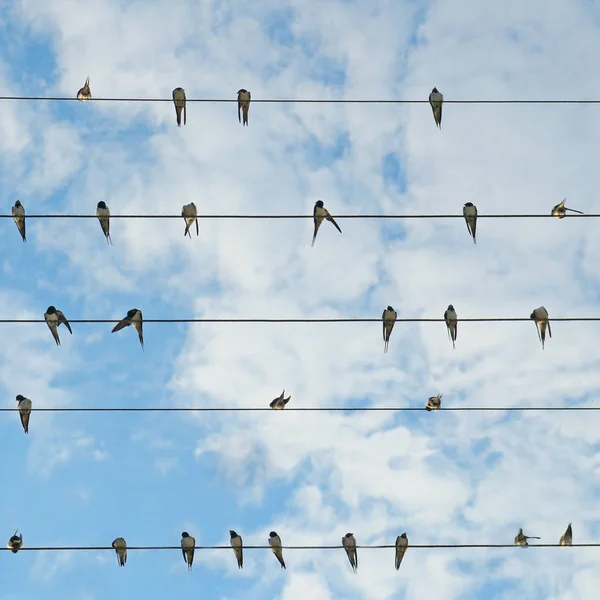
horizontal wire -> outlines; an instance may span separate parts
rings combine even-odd
[[[203,318],[171,319],[143,319],[143,323],[274,323],[337,323],[360,322],[382,322],[382,317],[377,318],[245,318]],[[457,322],[514,322],[533,321],[528,317],[497,317],[493,318],[459,318]],[[549,322],[581,322],[600,321],[600,317],[552,317]],[[410,317],[404,318],[398,317],[395,322],[445,322],[445,318],[426,318]],[[123,319],[68,319],[69,323],[118,323]],[[0,323],[45,323],[45,319],[0,319]]]
[[[274,412],[273,408],[267,407],[56,407],[52,408],[31,408],[32,412],[248,412],[263,411]],[[512,406],[510,407],[441,407],[440,411],[461,411],[476,412],[499,411],[519,412],[524,411],[600,411],[600,406],[554,407],[524,407]],[[374,411],[389,412],[424,411],[424,407],[368,407],[285,407],[284,412],[296,411],[315,412],[367,412]],[[17,412],[18,408],[1,407],[0,412]]]
[[[430,104],[428,99],[409,100],[403,99],[264,99],[252,98],[250,103],[323,103],[346,104]],[[444,99],[444,104],[600,104],[600,100],[547,99],[539,100],[521,100],[517,99],[499,100],[456,100]],[[173,102],[173,98],[97,98],[93,97],[85,101],[108,102]],[[31,101],[78,101],[76,97],[52,97],[30,96],[0,96],[0,100]],[[187,103],[238,103],[238,98],[186,98]]]
[[[487,548],[524,548],[513,544],[409,544],[407,548],[414,549],[459,549],[476,548],[480,549]],[[23,546],[19,551],[77,551],[116,550],[111,546],[64,546],[30,547]],[[285,550],[336,550],[343,549],[343,545],[333,545],[329,546],[281,546]],[[181,546],[128,546],[127,550],[181,550]],[[395,545],[388,544],[386,545],[356,545],[357,549],[394,549]],[[195,550],[232,550],[232,546],[195,546]],[[557,544],[529,544],[528,548],[565,548]],[[600,543],[583,543],[577,544],[573,543],[571,547],[600,547]],[[271,547],[263,545],[257,546],[248,546],[244,545],[242,549],[271,549]],[[0,548],[0,550],[10,551],[10,548]]]
[[[450,219],[454,218],[465,219],[463,214],[411,214],[393,215],[371,214],[353,214],[341,215],[335,214],[335,219]],[[299,219],[313,219],[313,214],[293,215],[286,215],[224,214],[200,215],[196,216],[199,220],[214,219],[282,219],[286,220]],[[115,215],[111,214],[110,219],[182,219],[182,214],[153,214]],[[45,218],[88,219],[98,219],[97,215],[93,214],[26,214],[26,219]],[[476,218],[554,218],[558,218],[550,214],[479,214]],[[599,218],[600,214],[566,214],[570,218]],[[13,214],[0,214],[0,218],[13,218]]]

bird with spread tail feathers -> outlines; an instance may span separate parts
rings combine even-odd
[[[18,550],[22,548],[23,544],[23,539],[22,534],[18,535],[17,536],[18,530],[16,530],[14,535],[10,537],[9,542],[8,540],[7,548],[11,550],[12,553],[17,554]]]
[[[583,215],[584,213],[578,210],[573,209],[565,207],[566,198],[564,198],[563,201],[556,205],[552,208],[551,215],[560,219],[564,218],[566,215],[566,211],[574,212]]]
[[[542,305],[533,311],[530,316],[530,319],[535,321],[536,327],[538,333],[538,337],[541,343],[543,350],[545,346],[546,330],[547,329],[550,338],[552,337],[550,324],[549,319],[548,311]]]
[[[191,203],[183,206],[181,214],[184,219],[186,226],[184,232],[184,238],[187,234],[191,238],[190,228],[195,221],[196,227],[197,237],[199,234],[199,225],[197,219],[197,209],[195,204],[192,201]]]
[[[127,559],[127,545],[125,539],[121,537],[117,537],[112,543],[112,546],[115,550],[117,557],[119,566],[124,567],[126,563]]]
[[[279,397],[276,398],[270,402],[270,407],[275,410],[283,410],[291,398],[291,395],[286,398],[284,397],[285,393],[285,388]]]
[[[313,212],[314,228],[314,233],[311,246],[312,248],[314,246],[318,231],[324,219],[325,219],[332,223],[341,234],[342,232],[340,228],[328,211],[324,206],[323,201],[319,200],[315,203]]]
[[[90,87],[90,80],[88,76],[83,87],[77,92],[77,100],[82,101],[90,100],[92,97]]]
[[[514,540],[514,545],[519,546],[526,547],[529,545],[527,541],[529,539],[540,539],[539,537],[533,536],[527,536],[523,534],[523,532],[522,528],[520,528],[518,533]]]
[[[61,345],[61,344],[58,332],[58,327],[63,323],[68,330],[72,335],[72,330],[70,325],[63,312],[57,309],[53,305],[49,306],[44,314],[44,318],[48,326],[57,345]]]
[[[127,315],[112,329],[111,334],[127,327],[133,325],[137,332],[142,349],[144,349],[143,328],[143,322],[142,311],[136,308],[127,311]]]
[[[429,397],[427,401],[425,409],[428,411],[435,411],[440,410],[441,406],[441,402],[442,394],[438,394],[437,396]]]
[[[181,545],[184,561],[188,566],[188,571],[191,571],[194,558],[195,544],[195,538],[191,536],[186,532],[182,532]]]

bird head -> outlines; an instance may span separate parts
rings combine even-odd
[[[20,394],[16,396],[16,400],[17,402],[21,402],[21,401],[25,400],[25,397]]]
[[[468,202],[463,205],[466,207],[470,207],[474,206],[472,202]]]
[[[535,310],[531,313],[530,318],[531,320],[535,320],[536,316],[535,318]]]
[[[323,209],[324,205],[323,201],[319,200],[315,203],[315,206]]]
[[[21,205],[20,200],[18,200],[16,201],[14,206],[16,207],[20,207]]]
[[[138,311],[138,309],[137,308],[133,308],[127,312],[127,316],[128,318],[132,318]]]
[[[348,533],[343,537],[348,538],[349,538],[353,536],[353,533]]]
[[[393,307],[390,305],[388,305],[387,308],[388,311],[394,311]]]
[[[188,532],[184,532],[186,531],[182,532],[181,536],[182,538],[186,538],[190,537]]]
[[[242,88],[243,89],[238,90],[237,94],[239,95],[243,93],[247,93],[247,90]]]
[[[230,536],[231,538],[238,537],[238,534],[233,530],[229,530]]]
[[[406,539],[407,537],[407,536],[406,532],[405,532],[401,534],[400,537]]]
[[[104,201],[99,201],[97,205],[97,208],[104,209],[108,208],[107,207]]]
[[[271,531],[269,534],[270,537],[273,538],[271,537],[276,537],[277,535],[278,534],[274,531]]]
[[[55,314],[56,312],[56,308],[52,305],[50,305],[47,309],[46,313],[49,314]]]
[[[454,305],[449,304],[451,305],[448,305],[448,309],[446,310],[450,311],[454,311],[455,310],[453,306]]]
[[[437,88],[438,87],[434,87],[432,90],[432,93],[439,93],[439,92]]]

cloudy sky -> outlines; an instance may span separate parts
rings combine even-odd
[[[202,545],[228,545],[230,528],[239,532],[247,545],[263,545],[274,528],[288,545],[336,545],[348,531],[363,545],[391,544],[405,530],[412,544],[511,543],[519,527],[554,544],[571,521],[576,544],[600,540],[600,415],[590,412],[285,412],[33,413],[27,437],[15,412],[0,413],[3,454],[0,530],[7,540],[18,526],[27,546],[107,546],[119,535],[131,545],[177,545],[185,529]],[[600,119],[596,105],[445,105],[442,131],[436,128],[428,104],[252,104],[247,129],[238,124],[235,104],[189,103],[186,127],[177,128],[173,103],[0,102],[0,190],[4,215],[19,197],[28,213],[93,213],[100,199],[116,214],[178,213],[192,200],[203,214],[310,214],[317,198],[335,215],[459,213],[469,200],[485,213],[546,213],[565,196],[572,207],[592,214],[597,211],[597,147]],[[189,98],[234,98],[239,87],[250,90],[254,98],[425,99],[435,85],[450,99],[599,99],[600,14],[595,3],[583,0],[480,2],[368,0],[172,0],[13,0],[0,6],[0,94],[73,97],[89,74],[94,97],[170,97],[173,87],[184,87]],[[461,317],[526,317],[541,304],[555,317],[598,316],[600,240],[594,219],[480,219],[475,247],[462,220],[339,220],[343,235],[325,222],[313,249],[311,220],[201,220],[199,237],[183,238],[183,220],[113,220],[113,247],[107,246],[96,220],[30,219],[26,245],[11,219],[2,219],[1,318],[40,318],[51,303],[72,319],[122,318],[130,307],[140,308],[146,318],[377,317],[391,303],[402,317],[440,317],[451,302]],[[462,323],[454,351],[442,323],[398,323],[385,356],[379,323],[281,324],[151,324],[145,327],[145,352],[131,328],[111,335],[111,324],[74,324],[57,348],[45,324],[0,324],[0,381],[3,408],[13,408],[20,392],[40,407],[264,407],[285,388],[293,407],[423,406],[428,396],[442,393],[444,406],[566,406],[592,404],[600,386],[596,323],[557,323],[543,352],[532,323]],[[600,548],[411,549],[396,573],[391,550],[359,550],[359,572],[353,575],[343,550],[285,550],[286,572],[268,550],[247,550],[242,572],[230,550],[199,551],[189,574],[179,551],[132,551],[125,569],[119,569],[113,551],[0,552],[1,600],[200,597],[224,599],[328,599],[503,600],[520,595],[531,600],[580,600],[598,597]]]

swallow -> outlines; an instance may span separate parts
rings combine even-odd
[[[25,210],[19,199],[12,208],[12,215],[19,232],[21,235],[24,242],[26,242],[26,231],[25,214]]]
[[[342,539],[342,543],[348,557],[348,559],[354,572],[356,573],[358,564],[357,558],[356,541],[352,533],[347,533]]]
[[[193,201],[191,203],[182,207],[182,216],[186,224],[184,235],[189,235],[191,240],[191,234],[189,230],[192,224],[196,221],[196,225],[197,237],[199,234],[199,227],[197,219],[197,209]]]
[[[434,119],[437,126],[441,129],[442,115],[443,96],[435,86],[429,96],[429,102],[431,106],[433,113]]]
[[[240,116],[240,108],[243,116],[243,125],[248,125],[248,113],[250,105],[251,97],[251,93],[245,89],[241,89],[237,92],[238,102],[238,119],[241,123]]]
[[[272,551],[279,562],[281,566],[281,568],[286,569],[286,566],[283,558],[282,551],[282,545],[281,540],[279,536],[275,531],[271,531],[269,535],[268,543],[272,550]]]
[[[441,402],[442,394],[438,394],[437,396],[429,397],[427,401],[425,409],[428,411],[433,411],[440,410],[441,406]]]
[[[564,218],[566,215],[566,211],[574,212],[580,214],[584,214],[583,212],[565,207],[566,198],[561,202],[552,208],[551,215],[560,219]]]
[[[314,228],[314,233],[311,246],[312,248],[314,246],[315,240],[320,226],[324,219],[326,219],[333,224],[340,233],[342,233],[341,229],[330,214],[326,208],[325,210],[323,201],[319,200],[315,204],[313,212]]]
[[[186,532],[182,532],[181,546],[183,555],[184,561],[188,566],[188,571],[191,571],[194,557],[195,543],[195,538],[191,536]]]
[[[112,547],[115,549],[117,556],[118,560],[118,564],[122,567],[124,567],[127,560],[127,547],[125,539],[121,537],[117,537],[112,543]]]
[[[455,348],[455,342],[457,338],[457,315],[453,305],[450,304],[447,309],[444,313],[444,319],[446,323],[447,327],[448,334],[453,344],[453,348]]]
[[[388,352],[389,339],[394,326],[395,322],[397,318],[397,312],[392,308],[394,307],[388,305],[386,309],[382,312],[383,328],[384,354]]]
[[[99,221],[107,242],[112,245],[112,241],[110,237],[110,212],[105,202],[100,200],[97,205],[96,215]]]
[[[60,339],[58,333],[58,327],[63,323],[72,335],[72,330],[70,325],[63,312],[50,305],[44,315],[45,320],[50,330],[57,345],[61,345]]]
[[[178,87],[173,90],[172,94],[176,112],[177,124],[179,128],[181,125],[181,113],[183,109],[183,118],[184,126],[186,123],[186,96],[185,91],[182,87]]]
[[[283,410],[291,398],[291,395],[286,398],[284,397],[285,389],[284,389],[281,395],[273,400],[270,404],[270,407],[275,410]]]
[[[538,307],[531,313],[530,318],[535,321],[536,326],[538,334],[538,338],[540,339],[543,350],[545,345],[546,329],[547,328],[550,339],[552,337],[550,323],[548,317],[548,311],[542,306]]]
[[[31,410],[32,408],[32,401],[29,399],[19,394],[16,396],[16,400],[18,403],[18,409],[20,416],[20,418],[25,434],[28,434],[28,428]]]
[[[399,570],[402,561],[408,545],[408,540],[405,532],[396,538],[395,547],[395,569]]]
[[[570,522],[565,532],[561,537],[559,543],[560,546],[571,546],[572,544],[572,526]]]
[[[17,536],[18,530],[17,530],[14,535],[10,537],[9,542],[8,540],[7,548],[10,549],[12,553],[16,554],[21,547],[22,549],[23,543],[23,539],[22,534],[18,535]]]
[[[237,558],[238,568],[241,569],[243,568],[243,542],[241,537],[233,530],[229,530],[230,536],[230,543],[236,557]]]
[[[92,98],[91,92],[89,84],[89,75],[86,79],[84,86],[77,92],[77,99],[80,101],[84,101],[88,100]]]
[[[143,332],[143,320],[142,313],[138,308],[133,308],[127,312],[126,317],[121,320],[113,329],[111,332],[112,333],[116,332],[128,326],[133,325],[138,333],[139,339],[142,349],[144,349]]]
[[[463,211],[463,215],[465,219],[468,230],[473,239],[474,244],[476,244],[476,231],[477,213],[477,209],[475,205],[470,202],[464,203]]]
[[[523,534],[523,532],[522,528],[520,528],[518,533],[514,540],[514,545],[519,546],[527,547],[528,545],[527,539],[540,539],[539,537],[533,536],[527,536]]]

